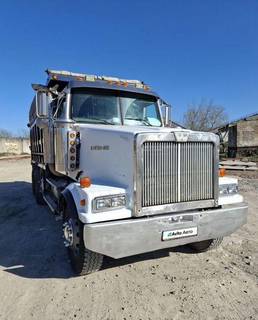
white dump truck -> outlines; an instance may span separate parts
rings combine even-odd
[[[68,250],[72,266],[77,274],[88,274],[101,268],[104,256],[119,258],[182,245],[189,245],[197,252],[209,250],[220,244],[223,237],[229,235],[246,222],[247,212],[247,205],[238,191],[237,179],[219,176],[219,137],[212,133],[196,132],[185,129],[168,127],[170,107],[142,81],[51,70],[47,70],[48,77],[46,85],[36,84],[32,85],[36,93],[31,106],[29,118],[31,149],[32,179],[32,187],[37,203],[41,205],[47,204],[54,214],[63,219],[64,243]]]

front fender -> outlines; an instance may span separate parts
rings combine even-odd
[[[132,211],[130,208],[130,203],[127,204],[127,207],[123,208],[108,210],[110,211],[92,212],[92,204],[93,200],[97,197],[112,195],[126,194],[126,190],[122,188],[100,185],[93,184],[88,188],[81,188],[79,183],[70,183],[63,192],[64,198],[66,193],[70,194],[73,200],[75,206],[77,210],[78,216],[82,223],[94,223],[98,222],[115,220],[124,219],[132,217]],[[81,200],[85,200],[85,205],[81,204]]]

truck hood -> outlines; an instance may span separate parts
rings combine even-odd
[[[81,136],[80,165],[80,170],[95,179],[95,183],[132,189],[133,185],[132,179],[134,175],[135,167],[135,137],[142,134],[148,134],[152,135],[167,134],[179,132],[186,132],[190,134],[199,134],[196,132],[180,128],[151,127],[139,126],[120,126],[81,124],[77,124],[72,128],[80,132]],[[213,136],[213,139],[217,139],[215,135],[211,133],[205,133],[205,136]]]
[[[95,125],[89,124],[81,124],[78,126],[82,129],[83,128],[93,130],[91,129],[112,132],[132,134],[135,135],[141,133],[168,133],[180,131],[180,132],[184,131],[185,132],[193,132],[192,130],[180,128],[180,127],[175,128],[163,127],[140,126],[128,126],[108,125],[99,125],[93,124]]]
[[[85,175],[91,178],[94,185],[120,188],[124,189],[129,200],[127,209],[134,210],[134,200],[135,194],[137,161],[141,144],[148,136],[152,139],[162,140],[164,137],[169,139],[169,135],[175,135],[176,140],[181,141],[185,141],[183,136],[191,137],[199,141],[212,140],[217,142],[218,138],[214,133],[200,133],[180,128],[151,127],[139,126],[118,126],[82,124],[75,124],[72,129],[80,132],[81,144],[79,162],[79,169]],[[182,132],[189,133],[185,135],[181,134]]]

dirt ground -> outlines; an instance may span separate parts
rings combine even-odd
[[[74,277],[68,259],[62,240],[61,223],[57,221],[47,208],[37,206],[32,196],[29,158],[17,161],[0,161],[0,319],[38,319],[67,319],[189,319],[258,319],[258,178],[240,177],[240,190],[250,204],[248,223],[231,236],[226,238],[218,250],[200,254],[195,254],[185,247],[160,251],[119,260],[107,259],[103,270],[85,277]]]

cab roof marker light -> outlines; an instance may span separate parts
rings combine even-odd
[[[93,81],[91,82],[95,81],[95,76],[93,75],[86,75],[85,79],[86,77],[86,81]]]
[[[145,86],[149,88],[150,87],[146,86],[144,82],[139,80],[121,79],[117,77],[106,76],[94,75],[80,73],[76,73],[63,70],[55,70],[47,69],[46,72],[49,76],[51,76],[55,79],[57,79],[57,76],[62,76],[73,77],[81,81],[94,81],[98,80],[107,81],[111,84],[114,84],[119,83],[122,85],[127,86],[124,84],[128,84],[135,85],[136,88],[145,89]]]
[[[137,88],[143,89],[144,87],[145,86],[141,83],[136,83],[135,86]]]
[[[127,80],[121,79],[121,81],[125,81],[132,84],[142,84],[143,86],[144,82],[143,81],[135,80]]]
[[[55,77],[58,75],[64,76],[71,77],[79,78],[79,80],[94,81],[96,77],[95,75],[86,74],[70,72],[66,71],[51,70],[47,69],[46,71],[48,75]]]
[[[63,71],[53,70],[48,69],[46,70],[47,74],[52,75],[57,75],[70,76],[79,77],[83,77],[87,76],[87,74],[77,73],[67,71]]]
[[[102,76],[98,76],[102,79],[100,80],[103,80],[115,82],[119,82],[121,80],[119,78],[115,77]]]
[[[103,76],[99,76],[97,77],[102,79],[100,80],[104,80],[112,82],[118,82],[122,83],[135,84],[143,85],[144,84],[143,81],[137,80],[122,79],[115,77]]]

